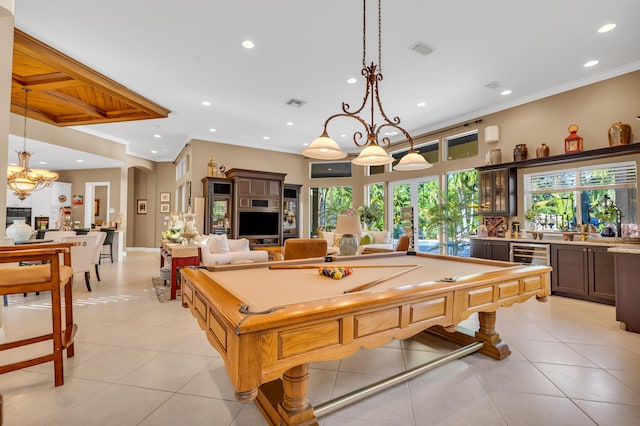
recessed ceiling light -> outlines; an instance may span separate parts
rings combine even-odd
[[[287,124],[285,125],[289,126],[293,126],[294,124],[293,122],[289,121],[285,123]]]
[[[156,150],[152,150],[151,153],[156,154],[159,152]]]
[[[341,134],[340,136],[341,138],[345,138],[348,136],[345,134]]]
[[[268,136],[264,136],[263,138],[264,140],[268,140],[271,138]]]
[[[616,24],[606,24],[599,28],[598,31],[600,33],[604,33],[608,32],[612,30],[616,27]]]
[[[77,159],[76,162],[81,163],[82,163],[86,160],[81,159]]]
[[[398,133],[394,131],[389,131],[391,132],[385,132],[384,134],[387,136],[394,136],[398,134]]]
[[[347,83],[350,84],[355,84],[357,81],[358,80],[354,77],[350,77],[352,78],[347,79]]]
[[[307,142],[303,143],[303,146],[308,146],[309,144],[310,143]],[[14,163],[13,165],[15,165]]]
[[[417,105],[418,107],[422,107],[426,106],[426,102],[419,102]]]
[[[45,161],[40,161],[39,164],[44,165],[49,164]]]
[[[600,62],[597,60],[590,60],[584,64],[584,67],[592,67],[598,64]]]
[[[242,42],[242,46],[247,49],[251,49],[255,46],[253,42],[249,40],[246,40]]]
[[[215,132],[218,130],[214,128],[210,128],[209,131],[211,132]]]
[[[156,138],[161,138],[161,135],[159,134],[154,134],[153,137]]]
[[[202,101],[202,105],[206,106],[210,106],[211,104],[211,102],[209,101],[204,100],[206,101]]]
[[[505,90],[501,92],[501,94],[502,96],[506,96],[512,93],[512,91],[510,90]]]

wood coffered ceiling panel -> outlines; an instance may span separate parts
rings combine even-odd
[[[31,89],[28,101],[28,117],[59,126],[70,126],[129,121],[154,118],[166,118],[171,111],[135,93],[116,82],[15,28],[14,40],[11,109],[13,113],[24,115],[24,87]]]

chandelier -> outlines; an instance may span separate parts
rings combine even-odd
[[[351,112],[349,104],[342,102],[342,112],[330,116],[324,123],[323,133],[302,151],[303,155],[314,159],[333,160],[345,158],[347,154],[338,146],[337,142],[328,135],[327,130],[328,123],[336,117],[347,117],[355,119],[364,126],[367,136],[363,141],[363,133],[358,131],[353,134],[353,142],[360,148],[365,147],[357,157],[352,160],[352,164],[374,166],[392,163],[396,160],[387,153],[383,147],[390,147],[391,143],[388,137],[379,138],[380,132],[386,130],[395,129],[404,135],[410,145],[409,151],[393,169],[398,170],[417,170],[432,167],[419,152],[414,149],[412,137],[400,125],[400,118],[396,116],[390,120],[383,109],[378,90],[379,83],[383,78],[381,71],[381,0],[378,0],[378,65],[372,62],[368,67],[366,63],[366,0],[363,0],[363,45],[362,68],[361,73],[367,81],[366,91],[361,106],[355,111]],[[369,123],[359,115],[369,103],[371,115]],[[384,122],[380,125],[376,124],[374,119],[376,105]]]
[[[28,106],[27,101],[28,93],[32,90],[28,88],[23,88],[25,93],[24,112],[23,151],[17,151],[19,161],[18,166],[8,166],[7,171],[7,182],[8,188],[14,191],[14,195],[18,197],[20,200],[24,200],[31,192],[42,189],[47,186],[51,186],[52,182],[58,179],[57,173],[42,169],[29,169],[28,163],[31,155],[26,148],[26,131]]]

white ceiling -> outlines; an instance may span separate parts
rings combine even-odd
[[[362,1],[347,0],[250,0],[130,1],[88,2],[84,0],[17,0],[15,26],[172,111],[169,118],[87,126],[83,129],[127,144],[128,153],[156,161],[173,161],[185,144],[193,138],[295,153],[321,133],[324,119],[340,111],[341,101],[359,107],[364,94],[364,80],[349,86],[348,77],[359,77],[362,64]],[[389,117],[400,116],[404,128],[414,136],[597,81],[640,69],[640,0],[549,0],[527,1],[489,0],[427,1],[423,0],[383,1],[382,5],[382,68],[384,79],[379,85],[382,104]],[[330,125],[329,132],[347,151],[357,151],[350,136],[361,128],[354,120],[340,119]],[[377,61],[376,2],[369,0],[368,62]],[[408,48],[420,40],[436,49],[430,56],[421,56]],[[291,97],[307,102],[300,109],[285,104]],[[596,30],[609,22],[618,27],[602,35]],[[246,38],[256,43],[251,51],[240,46]],[[587,69],[582,65],[595,58],[600,64]],[[503,86],[494,90],[484,86],[495,80]],[[513,91],[508,97],[500,94],[505,88]],[[203,100],[211,101],[211,106],[202,106]]]

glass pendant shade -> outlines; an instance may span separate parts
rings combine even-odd
[[[345,158],[348,154],[341,150],[336,141],[331,138],[325,133],[313,141],[307,148],[302,151],[303,155],[314,159],[335,160]]]
[[[433,166],[421,155],[417,152],[411,151],[400,159],[399,163],[394,166],[394,170],[404,171],[419,170],[428,168]]]
[[[395,161],[383,148],[378,145],[370,144],[360,152],[360,154],[354,159],[352,161],[353,164],[365,166],[375,166],[380,165],[389,164]]]

